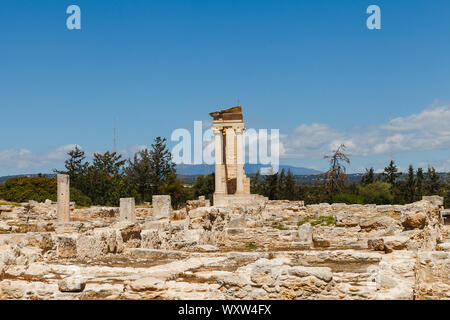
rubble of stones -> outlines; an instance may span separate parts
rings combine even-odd
[[[299,299],[450,299],[450,226],[444,223],[442,215],[442,197],[429,197],[421,201],[405,205],[365,205],[323,204],[305,206],[303,202],[275,201],[225,208],[211,206],[204,198],[188,202],[184,209],[156,216],[150,207],[135,207],[136,222],[120,221],[119,208],[94,207],[78,210],[71,204],[71,227],[61,228],[56,219],[57,204],[48,200],[44,203],[29,202],[19,205],[0,205],[0,299]]]

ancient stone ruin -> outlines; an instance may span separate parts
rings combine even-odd
[[[18,205],[0,205],[0,299],[308,299],[410,299],[450,299],[450,226],[447,222],[448,210],[444,210],[442,197],[434,196],[407,205],[369,205],[323,204],[305,205],[303,201],[270,201],[263,197],[250,195],[238,148],[231,147],[236,140],[236,146],[242,146],[239,130],[244,130],[240,107],[213,113],[216,136],[216,154],[216,189],[213,205],[204,197],[190,201],[181,210],[172,210],[169,196],[154,196],[152,207],[135,205],[134,199],[121,199],[120,208],[100,207],[78,209],[70,201],[69,178],[58,175],[58,202],[47,201],[40,203],[32,201]]]
[[[245,124],[243,120],[242,107],[237,106],[228,109],[210,113],[213,118],[213,124],[212,129],[214,133],[215,159],[215,183],[214,206],[228,206],[234,204],[240,204],[242,205],[255,203],[266,200],[262,197],[258,195],[250,195],[250,179],[245,175],[244,168],[244,151],[243,132],[245,129]]]

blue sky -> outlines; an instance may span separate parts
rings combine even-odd
[[[247,128],[280,128],[283,148],[281,163],[323,169],[328,164],[320,158],[340,142],[348,144],[352,162],[349,172],[357,172],[370,165],[380,170],[392,156],[401,167],[434,165],[439,170],[450,171],[450,2],[446,0],[420,1],[407,0],[381,1],[338,0],[297,1],[233,1],[71,0],[3,0],[0,5],[0,175],[45,172],[62,167],[65,152],[76,143],[89,153],[111,149],[113,142],[113,124],[116,119],[119,134],[118,147],[126,157],[138,148],[150,144],[157,135],[169,137],[175,128],[192,128],[194,120],[209,120],[208,112],[236,105],[238,98],[244,109]],[[72,4],[80,6],[82,13],[82,31],[66,29],[66,8]],[[382,30],[368,30],[366,8],[372,4],[381,6]]]

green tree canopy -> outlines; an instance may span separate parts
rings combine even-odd
[[[362,177],[360,182],[361,184],[362,185],[367,185],[372,183],[375,182],[375,178],[374,169],[372,166],[370,169],[365,168],[366,172]]]
[[[363,200],[367,204],[379,204],[377,205],[391,204],[394,197],[393,196],[391,190],[391,186],[389,183],[377,181],[371,184],[364,186],[359,186],[359,194]]]
[[[397,178],[401,176],[401,173],[397,171],[399,170],[395,164],[394,160],[391,160],[388,166],[384,168],[383,177],[384,177],[384,181],[394,186],[396,183]]]

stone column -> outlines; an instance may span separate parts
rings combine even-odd
[[[57,216],[58,222],[63,223],[70,222],[70,179],[69,175],[58,174],[57,177]]]
[[[241,128],[237,128],[236,130],[235,128],[236,142],[236,193],[241,194],[245,193],[244,192],[244,157],[243,152],[244,154],[243,143],[243,131]]]
[[[223,145],[223,135],[222,130],[213,127],[213,131],[215,136],[215,193],[221,194],[225,194],[226,189],[224,182],[224,176]]]
[[[157,220],[164,219],[169,219],[172,213],[171,199],[171,195],[153,195],[152,198],[153,215],[153,219]]]
[[[131,223],[135,223],[136,222],[135,203],[135,199],[133,198],[121,198],[120,201],[120,221],[126,221]]]

